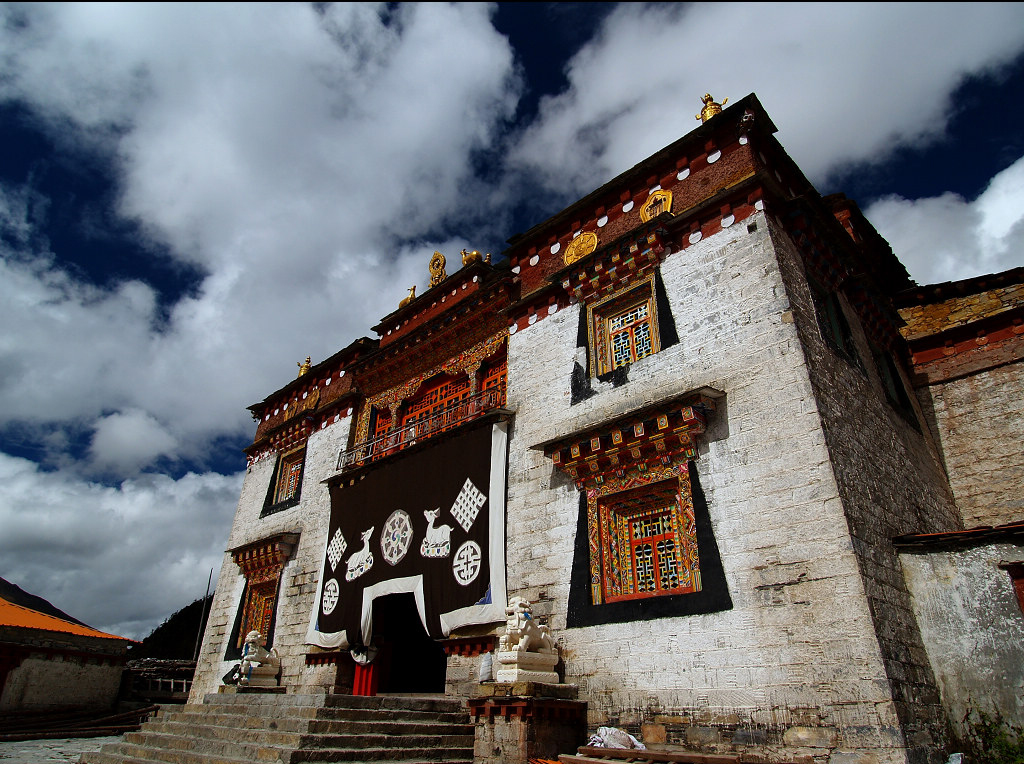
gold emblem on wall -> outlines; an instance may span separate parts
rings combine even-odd
[[[592,232],[584,232],[575,238],[566,248],[563,257],[564,263],[567,265],[571,264],[590,254],[596,250],[598,242],[598,238],[596,234]]]
[[[430,283],[431,287],[436,286],[442,282],[447,278],[447,274],[445,270],[446,260],[445,256],[436,250],[431,258],[428,266],[431,277]]]
[[[640,212],[641,222],[647,222],[665,212],[670,212],[672,205],[672,192],[664,190],[657,190],[650,195],[641,208]]]

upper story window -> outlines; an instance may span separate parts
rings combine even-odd
[[[264,513],[275,512],[295,505],[299,502],[304,469],[305,445],[280,455],[264,509]]]
[[[834,292],[828,292],[812,281],[810,285],[815,309],[822,337],[836,352],[859,367],[861,364],[853,338],[852,330],[841,305],[838,293]]]
[[[591,376],[600,376],[637,361],[660,350],[660,335],[658,329],[656,300],[654,294],[654,280],[652,276],[639,284],[612,295],[588,307],[589,325],[593,354]]]
[[[875,362],[886,398],[890,405],[905,419],[916,428],[921,429],[918,420],[898,366],[891,352],[872,347]]]

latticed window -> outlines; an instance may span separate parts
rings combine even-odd
[[[658,481],[659,482],[606,496],[597,500],[594,515],[590,520],[599,527],[600,561],[599,568],[600,587],[595,590],[595,603],[698,591],[701,587],[695,525],[687,478]]]
[[[301,448],[281,456],[279,462],[273,498],[273,505],[298,498],[301,487],[305,449]]]
[[[456,422],[460,417],[454,406],[470,396],[470,381],[467,375],[452,377],[442,376],[429,383],[421,393],[408,404],[400,422],[403,428],[423,422],[433,431],[446,429],[450,424],[449,420]],[[451,414],[447,418],[442,414]]]
[[[616,368],[649,355],[653,352],[651,339],[650,312],[649,299],[608,320],[608,327],[612,356],[612,366]]]
[[[484,367],[481,389],[485,390],[497,387],[503,388],[506,386],[507,366],[507,359],[503,357],[497,360],[487,363]]]
[[[660,350],[652,277],[638,284],[615,294],[588,308],[590,314],[589,329],[593,354],[591,374],[597,376],[637,361]]]

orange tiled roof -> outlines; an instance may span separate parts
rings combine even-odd
[[[69,622],[10,602],[0,597],[0,626],[9,626],[27,628],[86,636],[131,641],[126,638],[102,632],[89,627]]]

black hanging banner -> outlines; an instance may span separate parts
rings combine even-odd
[[[504,543],[507,425],[503,422],[480,426],[439,440],[435,444],[373,470],[352,486],[331,486],[331,516],[317,597],[306,642],[330,649],[369,645],[372,638],[373,599],[400,592],[413,593],[424,628],[431,637],[441,639],[460,626],[503,620],[506,597]]]

